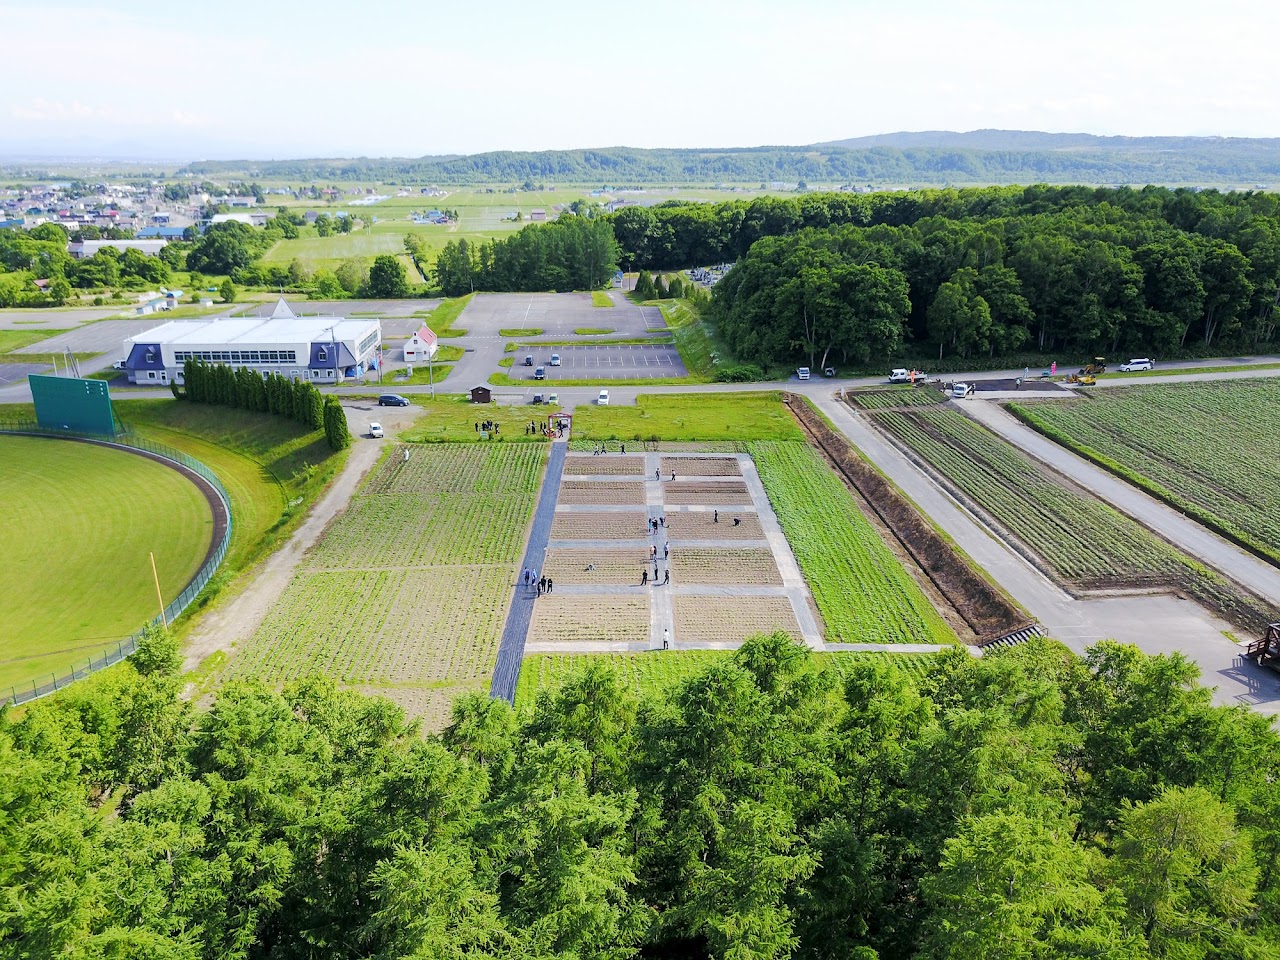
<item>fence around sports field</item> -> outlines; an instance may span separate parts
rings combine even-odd
[[[13,686],[0,703],[20,704],[45,696],[63,688],[73,682],[125,659],[137,649],[138,642],[147,628],[166,622],[171,623],[192,603],[216,572],[226,554],[231,538],[233,521],[230,496],[214,472],[201,462],[178,450],[127,432],[112,436],[88,434],[50,430],[40,427],[34,420],[0,420],[0,434],[28,435],[69,439],[137,450],[184,467],[207,482],[222,500],[227,521],[220,540],[195,576],[181,593],[165,607],[163,619],[158,615],[136,632],[118,642],[114,649],[109,649],[63,675],[51,675],[33,680],[30,685]]]

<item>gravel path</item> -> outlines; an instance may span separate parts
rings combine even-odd
[[[490,690],[490,696],[513,702],[530,623],[537,596],[536,589],[525,586],[518,575],[508,616],[502,635]],[[543,570],[567,451],[567,441],[553,443],[526,551],[520,569]]]

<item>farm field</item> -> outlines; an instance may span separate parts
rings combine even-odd
[[[1010,408],[1058,442],[1101,464],[1212,526],[1217,526],[1280,565],[1280,414],[1280,382],[1267,379],[1131,387],[1071,402],[1038,402],[1014,404]]]
[[[328,675],[343,684],[390,697],[435,725],[445,719],[454,695],[487,686],[510,600],[511,590],[547,458],[543,444],[441,444],[414,451],[407,463],[395,453],[384,462],[305,561],[260,628],[230,662],[228,675],[257,677],[273,684],[314,673]]]
[[[853,405],[861,409],[880,409],[904,407],[922,407],[935,406],[945,402],[946,396],[934,387],[922,386],[920,387],[894,387],[872,390],[851,390],[846,392],[846,399]]]
[[[0,544],[0,583],[0,620],[6,627],[0,654],[0,696],[7,695],[10,687],[64,673],[143,626],[159,612],[148,554],[153,551],[166,603],[182,590],[203,563],[213,535],[213,515],[201,489],[177,471],[141,456],[88,444],[30,437],[0,436]]]
[[[1081,590],[1128,588],[1181,590],[1226,617],[1254,627],[1275,618],[1275,612],[1239,592],[1234,586],[1103,502],[1061,479],[959,411],[940,409],[908,413],[887,410],[870,414],[872,420],[936,470],[953,487],[986,513],[1029,553],[1040,558],[1051,573],[1070,589]]]
[[[957,638],[899,560],[858,507],[848,489],[814,450],[804,443],[755,442],[747,445],[771,502],[807,582],[825,624],[827,642],[896,642],[955,643]]]
[[[472,404],[466,395],[447,395],[433,400],[421,394],[408,395],[413,405],[422,407],[423,411],[412,428],[402,431],[399,436],[402,441],[415,444],[491,442],[486,438],[482,438],[479,424],[486,420],[495,422],[498,426],[497,435],[503,443],[520,442],[547,442],[541,434],[529,434],[524,431],[530,422],[545,425],[547,416],[560,410],[556,405],[544,405],[531,412],[530,408],[522,406],[505,406],[497,404]]]
[[[732,658],[732,652],[713,650],[691,650],[687,651],[657,651],[629,654],[538,654],[527,657],[523,664],[515,700],[517,708],[531,708],[539,692],[554,692],[569,678],[593,662],[602,662],[615,672],[622,686],[638,697],[669,694],[685,681],[700,674],[709,667]],[[833,652],[813,654],[818,663],[842,676],[854,662],[868,658],[887,658],[906,675],[918,681],[938,667],[939,659],[936,655],[879,653]]]

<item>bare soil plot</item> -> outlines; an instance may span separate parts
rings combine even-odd
[[[693,584],[720,586],[737,586],[782,585],[783,581],[772,551],[767,548],[686,548],[672,549],[670,560],[673,583],[682,586]]]
[[[676,595],[673,599],[675,629],[678,640],[685,645],[739,642],[755,634],[783,630],[798,638],[801,632],[789,599],[785,597],[740,597]]]
[[[554,519],[550,536],[552,540],[613,540],[640,539],[647,536],[647,514],[641,511],[629,512],[603,512],[558,512]]]
[[[579,642],[612,642],[647,643],[650,635],[649,597],[642,595],[620,595],[574,596],[553,594],[541,597],[536,603],[529,633],[529,641],[562,643],[569,645]]]
[[[673,505],[748,505],[752,503],[752,498],[744,481],[714,481],[710,480],[698,481],[687,481],[663,482],[662,489],[664,502]]]
[[[673,470],[679,475],[698,476],[741,476],[741,467],[736,457],[662,457],[661,462],[661,469],[664,475],[669,476]]]
[[[606,481],[564,480],[561,485],[558,502],[568,504],[611,504],[644,505],[646,500],[644,487],[642,483],[634,481]]]
[[[549,550],[541,573],[551,577],[556,585],[639,585],[642,573],[649,559],[649,548],[634,547],[605,550],[585,548],[554,548]]]
[[[758,514],[750,511],[720,511],[719,522],[715,522],[713,511],[704,512],[674,512],[666,516],[666,526],[669,538],[674,541],[697,540],[761,540],[765,537]],[[736,527],[732,521],[736,516],[741,521]]]
[[[566,458],[564,470],[565,475],[603,475],[642,476],[644,472],[644,457],[602,455],[598,456],[570,456]]]

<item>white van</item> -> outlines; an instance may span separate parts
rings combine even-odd
[[[797,375],[799,380],[806,381],[810,379],[810,369],[807,367],[799,367],[797,370]]]

